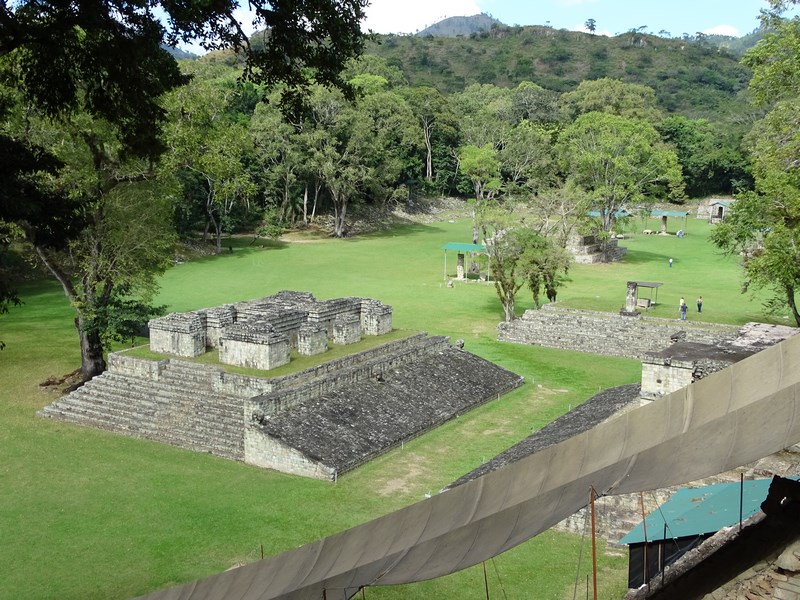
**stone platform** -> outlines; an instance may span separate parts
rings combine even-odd
[[[522,384],[522,378],[472,354],[450,346],[448,338],[417,334],[282,377],[253,377],[227,372],[221,368],[174,358],[148,360],[117,353],[109,355],[109,370],[40,411],[38,415],[161,442],[289,473],[331,480],[384,452]]]

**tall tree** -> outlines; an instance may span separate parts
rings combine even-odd
[[[256,187],[244,163],[252,153],[253,145],[245,125],[238,123],[228,109],[236,89],[225,85],[225,76],[220,79],[211,77],[207,69],[188,84],[172,92],[165,101],[172,117],[165,129],[165,138],[169,146],[169,153],[165,155],[165,163],[176,170],[184,169],[193,172],[201,183],[204,194],[202,199],[208,224],[214,231],[216,254],[222,253],[222,235],[234,210],[238,207],[248,207],[256,191]]]
[[[500,161],[495,150],[492,145],[488,143],[481,147],[466,145],[459,150],[459,169],[472,183],[475,195],[475,203],[473,207],[473,223],[472,244],[478,243],[480,229],[478,216],[481,212],[484,201],[495,196],[501,187],[500,170]]]
[[[749,170],[749,161],[742,146],[742,138],[745,132],[741,126],[713,124],[705,120],[693,120],[680,115],[671,115],[659,124],[657,128],[666,142],[670,143],[675,147],[683,173],[686,194],[690,197],[703,197],[715,194],[730,195],[744,187],[750,187],[752,180]]]
[[[425,177],[428,181],[432,181],[434,177],[433,161],[434,153],[434,142],[437,130],[452,131],[455,127],[455,119],[449,106],[448,101],[439,91],[432,87],[420,86],[422,87],[404,88],[402,92],[420,127],[425,147]]]
[[[658,123],[663,117],[656,105],[655,91],[648,86],[624,82],[620,80],[605,78],[582,81],[574,90],[562,94],[560,101],[562,108],[569,119],[574,119],[579,115],[591,112],[601,112],[629,118],[639,119],[654,123]]]
[[[800,144],[800,103],[796,100],[800,87],[800,18],[785,19],[783,15],[788,8],[797,4],[796,0],[770,0],[770,9],[762,13],[762,22],[772,30],[743,59],[754,71],[749,88],[751,96],[758,105],[772,108],[765,118],[755,125],[749,137],[756,190],[738,195],[734,209],[724,223],[715,230],[713,237],[716,244],[727,251],[742,256],[745,275],[744,291],[751,286],[769,289],[774,293],[765,306],[770,312],[777,312],[787,307],[799,327],[800,321],[796,295],[800,282]]]
[[[93,3],[56,0],[20,0],[0,6],[0,78],[14,83],[24,101],[52,119],[85,115],[114,126],[116,141],[112,161],[122,164],[130,157],[154,159],[164,150],[159,131],[165,116],[159,97],[186,81],[173,58],[161,47],[164,41],[170,45],[199,38],[208,49],[230,46],[247,51],[246,77],[271,85],[284,83],[282,102],[288,112],[297,112],[311,83],[317,82],[351,91],[340,75],[346,61],[362,52],[366,37],[359,29],[368,0],[256,0],[248,5],[255,11],[254,26],[264,30],[257,45],[251,46],[244,30],[234,15],[239,4],[234,0],[206,3],[189,3],[170,0],[102,0]],[[46,206],[58,207],[53,213],[63,217],[59,228],[62,247],[83,240],[85,216],[93,211],[92,194],[72,202],[89,202],[71,211],[59,201],[60,190],[49,190],[46,179],[28,176],[38,171],[36,164],[48,146],[35,144],[29,138],[4,131],[0,133],[0,148],[24,147],[29,161],[15,164],[13,172],[7,172],[9,182],[35,182],[39,207],[30,210],[5,198],[0,205],[0,222],[18,219],[25,213],[28,231],[36,231],[39,241],[54,221]],[[114,288],[124,290],[126,276],[108,273]],[[95,359],[93,368],[84,368],[84,376],[93,376],[103,364]],[[0,117],[8,115],[9,106],[0,102]],[[86,267],[84,282],[94,279],[90,267]],[[98,157],[108,149],[96,146]],[[161,266],[151,263],[154,275]]]
[[[646,122],[606,113],[592,112],[580,116],[558,139],[558,152],[570,184],[574,185],[584,192],[583,209],[600,212],[601,228],[600,233],[604,257],[607,261],[608,240],[616,221],[618,212],[623,208],[651,204],[657,200],[681,197],[683,193],[681,170],[674,150],[662,142],[657,131]]]
[[[537,225],[528,223],[519,209],[523,205],[513,202],[500,203],[494,201],[483,203],[478,213],[478,222],[486,245],[489,258],[489,268],[494,280],[495,289],[503,309],[505,322],[516,319],[516,297],[520,289],[527,284],[532,291],[536,307],[540,306],[539,297],[540,289],[544,287],[549,299],[555,300],[556,290],[564,281],[571,262],[571,255],[544,235]]]
[[[504,144],[498,154],[504,176],[509,193],[519,192],[529,195],[533,195],[554,185],[557,178],[557,168],[550,133],[540,125],[524,120],[511,129]]]
[[[296,109],[312,82],[349,89],[340,74],[349,59],[362,53],[366,38],[359,28],[368,0],[256,0],[248,3],[254,15],[252,26],[263,31],[253,46],[235,15],[239,3],[233,0],[210,3],[189,3],[172,0],[101,0],[96,3],[22,0],[4,3],[0,11],[0,57],[18,50],[22,76],[19,84],[24,94],[51,116],[81,106],[90,113],[119,124],[124,145],[142,152],[151,152],[156,145],[159,121],[164,117],[157,98],[183,81],[176,63],[161,45],[198,40],[208,49],[228,47],[246,51],[246,76],[269,85],[284,84],[283,103]],[[167,19],[158,18],[163,11]]]
[[[800,165],[800,101],[794,99],[781,102],[754,129],[751,135],[756,190],[738,194],[735,205],[724,222],[715,228],[712,238],[717,245],[728,253],[742,257],[745,276],[743,292],[752,287],[769,289],[773,293],[766,305],[768,312],[780,314],[787,306],[796,324],[800,327],[800,314],[796,297],[800,289]]]
[[[126,158],[116,130],[111,124],[79,114],[56,128],[47,118],[38,119],[28,114],[22,126],[34,144],[45,149],[63,165],[49,183],[53,188],[48,197],[63,199],[63,205],[47,215],[18,216],[16,220],[41,261],[59,283],[75,311],[75,323],[81,347],[81,376],[87,380],[105,370],[104,352],[110,342],[132,337],[136,326],[160,311],[150,304],[157,288],[156,279],[169,265],[174,242],[171,212],[175,189],[170,177],[160,175],[147,160]]]

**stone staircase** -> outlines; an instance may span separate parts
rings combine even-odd
[[[244,461],[243,418],[243,400],[214,391],[209,370],[183,361],[170,361],[157,380],[108,371],[88,382],[82,387],[41,410],[40,416],[101,428],[123,434],[157,441],[238,461]]]

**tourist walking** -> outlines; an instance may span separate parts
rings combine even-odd
[[[685,302],[685,300],[682,296],[680,299],[679,312],[680,310],[680,320],[686,320],[686,318],[688,307]]]
[[[697,312],[700,313],[702,312],[702,308],[703,302],[702,296],[698,296],[697,301]]]

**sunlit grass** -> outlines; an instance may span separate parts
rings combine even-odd
[[[394,307],[395,336],[418,331],[464,339],[465,348],[525,377],[526,385],[368,463],[333,484],[293,477],[163,445],[35,417],[35,412],[58,397],[37,385],[49,376],[65,374],[79,366],[79,351],[71,309],[55,282],[35,282],[19,287],[25,304],[0,318],[0,338],[8,345],[0,354],[0,558],[0,598],[97,599],[128,597],[214,573],[240,562],[279,552],[394,510],[433,493],[605,387],[638,381],[641,367],[636,361],[496,342],[496,326],[503,314],[492,286],[476,282],[445,286],[443,244],[471,239],[469,221],[409,226],[344,241],[311,236],[295,241],[263,244],[243,238],[231,240],[232,252],[179,264],[165,274],[157,301],[178,312],[261,297],[283,289],[308,290],[320,299],[348,296],[374,297]],[[566,305],[616,311],[624,303],[627,279],[664,281],[658,295],[665,315],[673,317],[680,294],[692,305],[695,294],[704,294],[704,319],[735,323],[761,318],[759,301],[739,294],[739,273],[734,259],[719,256],[707,241],[708,224],[691,221],[685,238],[632,235],[627,261],[616,265],[576,266],[558,300]],[[580,539],[548,532],[487,564],[493,598],[502,586],[509,598],[571,598],[575,580],[585,582],[586,548],[579,571]],[[481,566],[446,578],[396,589],[369,590],[368,595],[395,598],[484,598]],[[601,589],[624,590],[627,573],[623,556],[601,552]],[[521,291],[519,312],[532,305],[529,293]],[[455,256],[447,262],[454,271]]]

